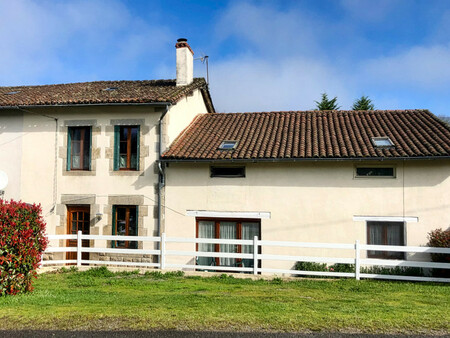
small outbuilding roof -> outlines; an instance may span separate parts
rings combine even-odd
[[[206,114],[197,116],[192,122],[163,155],[163,161],[234,161],[317,159],[360,159],[450,157],[450,128],[427,110],[377,110],[375,111],[298,111]],[[235,143],[227,150],[220,147],[224,141]]]

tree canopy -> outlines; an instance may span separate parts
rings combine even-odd
[[[337,97],[335,97],[332,99],[328,99],[328,97],[326,93],[324,93],[323,92],[321,101],[315,101],[317,109],[322,111],[325,110],[336,110],[340,109],[340,106],[338,106],[337,101]]]
[[[351,109],[354,110],[374,110],[374,105],[369,97],[365,96],[362,96],[362,97],[356,100],[355,101]]]

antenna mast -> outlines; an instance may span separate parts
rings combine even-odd
[[[202,57],[196,58],[195,59],[195,60],[199,60],[204,64],[206,64],[206,71],[207,83],[209,86],[209,62],[208,64],[209,56],[207,55],[203,55]]]

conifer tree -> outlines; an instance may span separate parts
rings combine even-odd
[[[320,111],[327,110],[336,110],[340,109],[340,106],[337,105],[337,97],[335,97],[332,99],[328,99],[328,97],[326,93],[324,93],[320,95],[322,95],[322,98],[320,102],[316,101],[315,102],[318,110],[322,110]]]
[[[362,97],[356,100],[355,101],[351,109],[354,110],[374,110],[374,105],[369,97],[365,96],[362,96]]]

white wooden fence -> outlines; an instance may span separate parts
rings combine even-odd
[[[255,236],[253,240],[240,240],[168,237],[163,233],[161,237],[83,235],[79,230],[77,235],[49,235],[48,240],[77,240],[77,247],[48,247],[45,253],[72,252],[77,252],[77,260],[43,260],[42,265],[52,265],[75,264],[80,267],[81,264],[98,265],[130,266],[165,269],[190,269],[194,270],[241,272],[257,274],[279,274],[323,276],[361,278],[387,279],[417,281],[450,282],[450,278],[375,274],[361,273],[361,266],[406,267],[412,267],[434,269],[450,269],[450,263],[442,263],[423,261],[375,259],[369,258],[361,258],[361,251],[386,251],[390,252],[450,254],[450,248],[368,245],[360,244],[358,240],[353,244],[311,243],[260,240]],[[264,261],[280,261],[355,264],[355,272],[310,271],[306,271],[272,268],[265,268]],[[265,247],[296,248],[341,249],[354,251],[354,258],[300,256],[292,256],[276,254],[263,254]],[[175,264],[167,262],[167,256],[215,257],[253,260],[253,267],[196,265],[197,264]],[[209,252],[173,250],[166,250],[167,243],[218,244],[244,245],[253,247],[253,253]],[[94,247],[82,247],[82,240],[98,240],[151,242],[159,244],[159,249],[148,250],[144,249],[133,249]],[[95,253],[108,253],[124,255],[150,255],[159,256],[159,263],[147,262],[149,263],[124,261],[82,260],[82,252]]]

